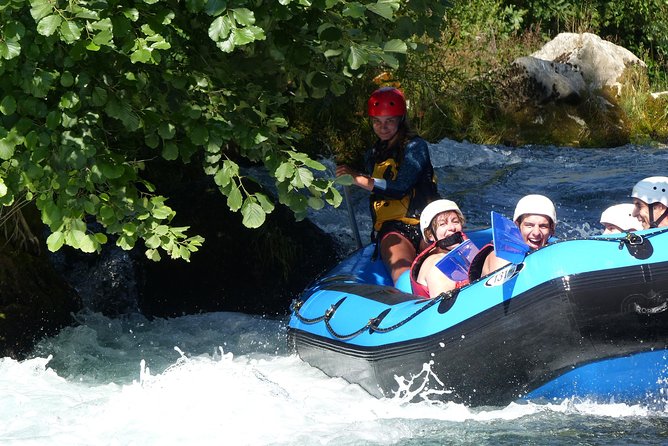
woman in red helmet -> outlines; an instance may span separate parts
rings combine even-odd
[[[408,270],[420,249],[421,234],[419,224],[420,211],[430,202],[438,197],[433,168],[431,162],[427,143],[411,129],[406,117],[406,102],[402,91],[392,87],[383,87],[373,92],[367,103],[369,116],[375,133],[378,139],[365,156],[366,173],[359,172],[346,165],[337,165],[336,176],[351,175],[355,185],[371,192],[370,200],[373,223],[372,241],[376,241],[377,249],[395,284],[402,273]]]

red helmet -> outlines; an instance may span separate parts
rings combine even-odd
[[[406,101],[402,92],[394,87],[382,87],[373,92],[368,101],[368,115],[372,117],[377,116],[404,116],[406,113]]]

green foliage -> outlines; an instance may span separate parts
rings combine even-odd
[[[668,60],[665,56],[668,19],[668,4],[663,1],[653,0],[611,3],[598,1],[576,2],[561,0],[555,2],[487,0],[454,1],[447,13],[442,43],[425,40],[428,52],[409,54],[409,61],[393,73],[411,99],[411,115],[420,133],[429,140],[436,141],[445,137],[487,144],[552,144],[594,146],[651,140],[666,141],[666,110],[664,96],[654,101],[648,92],[667,90]],[[588,124],[586,132],[574,121],[569,119],[555,131],[547,131],[545,125],[534,124],[536,111],[526,106],[518,110],[512,106],[522,102],[522,92],[509,87],[511,64],[515,58],[532,54],[558,33],[563,31],[595,33],[627,47],[647,63],[651,85],[624,92],[623,117],[610,113],[603,117],[594,105],[587,100],[579,109]],[[557,118],[567,107],[561,106],[556,110],[543,110],[545,115]]]
[[[498,0],[478,0],[474,2],[454,1],[446,16],[444,35],[442,39],[445,43],[427,41],[428,52],[409,54],[409,62],[396,71],[396,76],[411,98],[411,112],[413,124],[427,140],[436,141],[446,137],[488,144],[504,142],[504,135],[509,124],[498,111],[497,72],[507,66],[514,58],[534,52],[544,41],[540,33],[532,30],[522,33],[520,26],[524,12],[505,6]]]
[[[332,181],[314,177],[313,172],[325,167],[297,149],[301,137],[289,119],[296,109],[327,97],[339,97],[371,71],[384,67],[398,68],[406,53],[418,47],[417,36],[439,37],[446,2],[429,0],[278,0],[272,1],[250,0],[112,0],[105,2],[50,0],[0,1],[0,204],[7,207],[22,195],[35,202],[51,232],[46,243],[51,251],[67,245],[89,252],[99,251],[108,239],[127,250],[143,239],[148,258],[158,260],[162,253],[187,260],[204,240],[187,234],[187,227],[171,227],[174,212],[144,175],[156,158],[182,163],[199,162],[221,190],[232,210],[242,212],[244,225],[258,228],[275,206],[268,195],[245,187],[251,179],[240,168],[241,161],[264,165],[275,181],[279,201],[293,209],[297,218],[304,218],[309,207],[319,209],[327,203],[336,207],[342,200]]]

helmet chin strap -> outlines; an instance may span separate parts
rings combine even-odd
[[[463,236],[461,232],[456,232],[447,237],[444,238],[438,241],[436,245],[440,248],[446,250],[450,246],[457,244],[462,243],[464,240]]]
[[[650,228],[657,228],[659,224],[663,221],[666,216],[668,216],[668,206],[656,221],[655,219],[654,221],[654,207],[655,203],[653,203],[648,206],[649,208],[649,215],[650,219],[649,224],[650,222]]]

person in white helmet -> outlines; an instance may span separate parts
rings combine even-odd
[[[557,221],[555,207],[552,201],[544,195],[532,194],[525,196],[518,201],[514,213],[513,220],[518,227],[525,243],[533,250],[543,247],[548,243],[550,237],[554,235]],[[482,266],[481,276],[486,275],[508,264],[507,260],[497,257],[494,251],[490,251],[483,248],[480,253],[489,252]]]
[[[655,176],[646,178],[640,181],[633,187],[632,195],[634,207],[632,216],[637,218],[641,222],[643,229],[662,227],[668,226],[668,195],[668,177],[662,176]]]
[[[600,218],[600,222],[604,227],[603,234],[611,234],[636,231],[642,229],[642,224],[637,218],[633,216],[634,204],[632,203],[621,203],[609,207],[603,211]]]
[[[465,219],[459,207],[455,202],[445,199],[440,199],[430,203],[423,209],[420,219],[420,228],[424,241],[430,245],[418,255],[411,266],[410,274],[412,293],[427,298],[433,298],[444,292],[454,289],[463,285],[464,283],[455,281],[444,274],[436,265],[449,252],[467,238],[462,231],[465,223]]]

